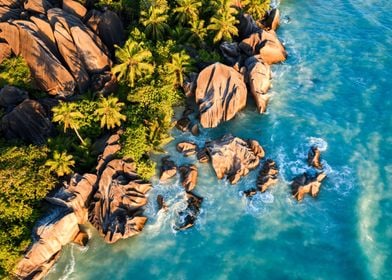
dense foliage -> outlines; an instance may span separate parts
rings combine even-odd
[[[114,96],[97,96],[91,92],[81,93],[71,101],[63,99],[52,111],[52,120],[57,126],[57,135],[49,139],[45,147],[23,146],[11,146],[0,142],[0,277],[8,273],[17,259],[29,243],[30,231],[40,212],[40,204],[43,197],[55,186],[56,178],[67,176],[76,170],[80,173],[93,172],[99,152],[94,142],[100,137],[122,127],[122,149],[118,156],[133,159],[141,176],[148,179],[155,174],[155,164],[150,159],[150,153],[162,151],[162,146],[171,141],[170,130],[172,126],[173,106],[181,104],[183,97],[182,87],[189,73],[200,69],[211,63],[222,60],[219,49],[219,43],[225,40],[230,41],[238,35],[238,13],[247,12],[260,20],[269,6],[269,0],[247,0],[243,1],[223,0],[99,0],[95,7],[99,9],[106,7],[118,13],[124,22],[128,35],[124,45],[116,47],[115,55],[116,59],[112,71],[119,81],[119,88]],[[27,66],[20,57],[5,59],[0,66],[0,87],[9,84],[28,89],[31,97],[37,97],[37,93],[33,90],[30,74]]]

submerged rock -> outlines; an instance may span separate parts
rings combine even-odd
[[[50,136],[53,125],[48,118],[44,109],[40,104],[40,103],[34,100],[27,99],[18,105],[10,112],[3,116],[1,120],[0,129],[6,138],[11,139],[20,139],[28,143],[32,143],[37,145],[41,145],[45,143],[48,136]]]
[[[181,166],[179,169],[181,175],[181,179],[182,185],[187,192],[191,191],[196,187],[197,183],[198,170],[196,166],[194,165],[183,165],[185,166]]]
[[[241,110],[246,106],[247,92],[246,86],[244,82],[244,78],[242,74],[238,72],[233,68],[220,63],[215,63],[202,70],[199,75],[197,80],[196,97],[196,102],[199,107],[201,125],[206,128],[215,127],[222,121],[227,121],[233,118],[237,112]]]
[[[173,177],[177,174],[177,167],[173,161],[169,159],[171,157],[167,156],[162,158],[161,163],[162,163],[160,171],[160,181],[163,182],[164,182]]]
[[[175,127],[181,131],[184,132],[189,131],[189,126],[190,128],[191,121],[188,116],[183,116],[177,121]]]
[[[140,179],[135,172],[134,165],[119,159],[114,159],[107,164],[98,181],[98,189],[90,206],[89,219],[92,225],[97,228],[98,232],[102,235],[107,243],[114,243],[120,239],[124,239],[137,234],[144,228],[147,218],[143,216],[143,207],[147,202],[146,194],[151,188],[151,184]]]
[[[294,178],[291,184],[292,192],[293,196],[300,202],[303,198],[305,194],[309,193],[312,197],[316,197],[318,195],[322,181],[326,178],[326,174],[322,172],[313,176],[307,173],[304,173]]]
[[[199,149],[199,151],[197,153],[197,158],[200,163],[204,163],[209,162],[210,158],[208,154],[208,152],[206,148],[202,148],[204,149]]]
[[[255,147],[261,147],[256,140],[252,140],[253,147],[243,140],[237,137],[235,137],[229,134],[224,136],[220,139],[212,141],[206,143],[206,148],[211,158],[213,167],[218,178],[221,179],[226,175],[231,184],[236,184],[240,178],[247,175],[249,171],[257,167],[260,159],[264,156],[264,152],[258,151]]]
[[[193,226],[200,212],[201,205],[203,200],[204,199],[191,192],[187,192],[189,193],[186,193],[187,201],[187,208],[183,211],[179,212],[180,221],[178,223],[175,227],[176,230],[184,230],[189,228]]]
[[[311,166],[317,169],[322,169],[323,167],[320,161],[321,161],[321,155],[320,151],[316,146],[312,146],[309,151],[308,153],[308,157],[307,159],[309,166]]]

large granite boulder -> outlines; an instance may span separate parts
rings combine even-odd
[[[278,63],[286,60],[287,54],[284,47],[273,30],[268,31],[264,30],[252,34],[247,38],[240,42],[239,47],[247,56],[250,56],[259,54],[261,59],[266,63],[271,64]]]
[[[203,198],[198,196],[195,194],[191,192],[187,192],[186,195],[187,201],[187,205],[186,209],[183,210],[178,213],[179,217],[179,221],[178,221],[176,226],[175,227],[176,230],[184,230],[189,228],[193,226],[200,212],[201,205],[203,200]]]
[[[59,59],[61,59],[61,56],[58,50],[58,48],[56,44],[56,39],[54,35],[54,31],[51,26],[48,20],[44,18],[33,16],[31,16],[30,19],[36,26],[37,27],[39,36],[45,44],[55,56]]]
[[[0,0],[0,21],[7,21],[11,19],[17,19],[19,18],[22,11],[22,6],[19,0]]]
[[[49,9],[53,8],[52,4],[47,0],[28,0],[24,2],[24,9],[28,11],[42,14],[46,14],[46,13]]]
[[[252,56],[246,60],[245,64],[247,68],[248,73],[247,75],[249,87],[258,109],[259,113],[264,113],[266,110],[268,104],[269,98],[266,94],[269,89],[271,85],[271,70],[269,65],[261,60],[259,56]]]
[[[240,62],[241,56],[240,50],[237,42],[228,42],[224,41],[220,46],[220,49],[222,53],[223,56],[228,63],[228,64],[232,66],[236,64],[238,62]]]
[[[85,224],[88,220],[88,210],[91,199],[93,194],[94,194],[97,177],[95,174],[83,174],[85,175],[74,174],[68,183],[61,188],[54,194],[47,197],[46,196],[46,200],[53,204],[69,208],[74,212],[78,220],[78,224]]]
[[[0,42],[0,64],[6,59],[12,56],[12,50],[10,46],[5,42],[1,42],[1,39]]]
[[[309,193],[312,197],[316,197],[318,195],[322,181],[326,178],[326,174],[322,172],[315,175],[310,174],[308,173],[304,173],[294,178],[291,184],[292,193],[295,198],[299,201],[300,201],[304,198],[305,194]]]
[[[207,67],[201,71],[197,79],[196,98],[196,102],[199,107],[201,125],[206,128],[215,127],[222,121],[227,121],[233,118],[237,112],[246,107],[247,89],[245,84],[243,75],[233,68],[220,63],[216,63]]]
[[[87,9],[80,3],[76,1],[72,0],[63,0],[63,2],[62,6],[63,10],[74,15],[79,17],[82,18],[86,15],[87,11]]]
[[[24,100],[29,98],[28,93],[25,91],[13,86],[7,85],[0,89],[0,107],[4,107],[6,111],[8,111],[24,101]]]
[[[239,22],[239,23],[237,27],[238,29],[238,36],[239,40],[242,40],[248,37],[252,34],[257,32],[261,30],[260,29],[257,25],[252,16],[248,14],[241,14],[238,16]]]
[[[7,22],[0,22],[0,38],[4,41],[10,46],[13,53],[17,56],[20,54],[20,41],[19,30],[17,26],[9,23]]]
[[[38,226],[34,232],[34,237],[35,241],[22,260],[17,265],[15,269],[15,274],[18,279],[42,279],[54,264],[58,258],[61,250],[63,246],[73,241],[80,231],[77,217],[74,213],[70,213],[65,210],[60,210],[58,209],[40,221]]]
[[[185,141],[177,143],[176,148],[178,152],[183,154],[183,155],[187,157],[193,155],[197,153],[197,146],[195,143],[188,141]]]
[[[212,164],[218,179],[223,179],[226,175],[231,184],[236,184],[242,176],[246,176],[250,171],[258,166],[260,158],[264,157],[264,153],[254,151],[257,151],[255,142],[253,149],[249,144],[249,140],[248,142],[228,134],[219,139],[212,141],[206,143],[206,148],[208,153],[211,158]]]
[[[0,129],[6,138],[11,139],[20,139],[28,143],[32,143],[37,145],[41,145],[45,143],[47,138],[51,133],[52,125],[46,114],[45,110],[40,104],[40,103],[34,100],[26,99],[12,110],[12,111],[3,116],[1,120]]]
[[[280,21],[280,14],[279,10],[275,8],[275,9],[270,10],[265,17],[261,22],[261,23],[265,29],[271,30],[275,30],[279,27]]]
[[[114,159],[107,164],[98,181],[98,189],[90,206],[89,219],[91,223],[99,232],[104,238],[107,243],[113,243],[117,241],[140,233],[143,228],[147,218],[142,215],[143,211],[143,207],[147,202],[146,194],[151,188],[151,184],[141,180],[135,172],[134,165],[119,159]]]
[[[118,131],[110,136],[106,141],[101,154],[98,157],[98,163],[96,167],[97,173],[99,175],[102,173],[107,163],[114,159],[116,157],[116,153],[120,151],[121,147],[120,142],[120,138],[123,132],[122,130],[118,130]],[[129,163],[130,166],[133,163]]]

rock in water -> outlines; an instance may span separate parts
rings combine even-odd
[[[17,264],[15,271],[16,276],[20,279],[39,279],[43,278],[54,264],[58,257],[63,246],[73,241],[80,231],[79,229],[76,214],[62,211],[57,211],[41,220],[39,226],[34,233],[36,242],[32,246],[25,255],[23,259]]]
[[[313,166],[313,167],[318,169],[322,169],[323,167],[320,161],[321,161],[321,156],[320,151],[316,146],[312,146],[309,151],[308,154],[308,159],[307,159],[309,166]]]
[[[163,182],[164,182],[173,177],[177,174],[177,167],[173,161],[168,158],[170,158],[168,155],[167,157],[163,157],[161,161],[162,163],[160,173],[161,173],[160,177],[160,181]]]
[[[267,107],[269,98],[266,94],[271,85],[271,73],[270,66],[262,61],[259,56],[254,56],[247,59],[245,63],[248,73],[247,78],[248,76],[248,81],[249,87],[258,109],[259,113],[264,113]]]
[[[278,168],[276,167],[276,163],[272,160],[271,159],[267,159],[263,164],[262,168],[260,171],[257,181],[257,185],[258,189],[262,192],[264,192],[271,186],[275,184],[278,180],[277,176],[278,174]]]
[[[320,173],[315,176],[313,176],[307,173],[304,173],[294,178],[292,184],[291,182],[292,193],[295,198],[300,202],[303,198],[305,194],[309,193],[313,196],[311,197],[315,197],[318,195],[321,184],[322,181],[326,178],[326,174],[322,172],[323,173]]]
[[[205,148],[201,149],[197,152],[197,158],[200,163],[205,163],[209,161],[210,160],[207,149]]]
[[[189,193],[186,193],[187,201],[187,208],[179,213],[180,219],[179,223],[178,224],[175,228],[177,230],[184,230],[189,228],[193,226],[196,220],[198,215],[200,212],[201,204],[203,200],[204,199],[191,192],[187,192]]]
[[[51,134],[52,124],[46,115],[44,108],[43,108],[38,101],[26,99],[7,114],[2,117],[1,121],[0,130],[3,131],[4,136],[9,139],[20,139],[28,143],[32,143],[37,145],[41,145],[45,143],[47,137]]]
[[[181,166],[179,170],[181,175],[181,177],[182,185],[187,192],[191,191],[195,188],[197,184],[197,180],[198,172],[197,167],[194,165],[184,165],[186,166]]]
[[[197,146],[195,143],[187,141],[183,141],[185,142],[179,142],[176,146],[177,151],[187,157],[193,155],[197,153]]]
[[[237,112],[246,107],[247,89],[245,84],[243,75],[233,68],[220,63],[216,63],[207,67],[201,71],[197,79],[196,98],[196,102],[199,106],[200,118],[200,122],[203,127],[215,127],[222,121],[227,121],[233,118]]]
[[[80,246],[85,247],[87,245],[89,238],[88,234],[86,232],[82,231],[80,231],[76,236],[74,240],[73,239],[73,243],[74,243]]]
[[[261,152],[255,154],[254,148],[252,149],[247,142],[237,137],[235,137],[229,134],[224,136],[220,139],[209,142],[206,143],[206,148],[211,158],[213,167],[218,178],[221,179],[226,175],[231,184],[236,184],[241,177],[247,175],[251,169],[257,168],[260,158],[264,156]],[[257,141],[253,140],[260,146]]]
[[[175,127],[176,125],[176,128],[183,132],[184,132],[188,131],[191,123],[191,120],[186,116],[181,117],[178,121],[177,120]]]
[[[151,188],[151,184],[147,182],[142,181],[134,171],[134,165],[118,159],[114,159],[107,164],[98,181],[98,189],[90,206],[89,219],[91,223],[105,239],[106,243],[114,243],[120,239],[124,239],[137,234],[141,232],[147,219],[146,217],[142,216],[143,211],[143,207],[147,202],[146,194]]]
[[[278,9],[271,9],[273,10],[269,11],[265,18],[261,21],[262,25],[267,29],[271,29],[275,31],[279,26],[280,22],[280,13]]]
[[[158,195],[157,197],[158,211],[162,209],[165,211],[169,208],[168,207],[166,204],[162,195]]]

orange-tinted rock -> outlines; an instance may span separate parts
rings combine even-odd
[[[265,154],[264,150],[261,145],[260,145],[258,141],[250,139],[247,141],[248,146],[255,155],[259,158],[264,158]]]
[[[191,191],[196,187],[197,183],[198,171],[196,166],[194,165],[184,165],[186,166],[181,166],[179,169],[181,175],[181,179],[182,185],[187,192]]]
[[[257,25],[253,18],[248,14],[240,14],[238,17],[239,21],[238,30],[238,36],[240,40],[242,40],[248,37],[252,34],[258,32],[260,29]]]
[[[320,151],[316,146],[312,146],[309,151],[308,154],[308,159],[307,159],[309,166],[311,166],[318,169],[322,169],[323,167],[321,163],[321,155]]]
[[[75,15],[81,18],[82,18],[86,15],[87,11],[87,10],[83,5],[76,1],[72,0],[63,0],[63,10],[67,12]]]
[[[19,19],[21,14],[22,10],[21,8],[16,6],[12,7],[12,6],[1,5],[1,2],[0,5],[0,21],[4,22],[13,19]]]
[[[301,175],[300,175],[293,179],[293,182],[291,183],[292,193],[295,198],[299,201],[300,201],[304,198],[305,194],[309,193],[312,197],[316,197],[318,195],[322,181],[326,178],[326,174],[324,173],[320,173],[315,176],[310,175],[306,173],[305,173]]]
[[[4,42],[0,42],[0,65],[4,60],[5,59],[9,58],[12,54],[12,50],[8,43]]]
[[[206,148],[202,148],[204,149],[200,149],[197,153],[197,158],[200,163],[205,163],[209,161],[210,160],[210,156],[209,158],[208,152]]]
[[[199,107],[200,117],[200,122],[203,127],[216,127],[220,122],[232,119],[238,111],[242,110],[246,105],[247,91],[243,75],[235,70],[231,67],[219,63],[215,63],[202,70],[199,75],[197,80],[196,97],[196,102]]]
[[[173,177],[177,174],[177,167],[174,162],[175,161],[170,160],[169,157],[164,157],[163,156],[162,161],[160,176],[160,181],[163,182],[164,182]]]
[[[0,38],[6,41],[11,48],[13,53],[17,56],[20,54],[20,40],[19,31],[18,27],[14,25],[7,22],[0,22]]]
[[[46,20],[33,16],[29,19],[37,26],[39,33],[40,37],[44,42],[45,44],[56,57],[60,58],[60,57],[56,44],[56,40],[54,36],[53,30],[49,22]]]
[[[168,206],[166,204],[162,195],[158,195],[157,198],[158,210],[164,209],[162,210],[166,211],[168,208]]]
[[[142,215],[143,211],[142,207],[147,203],[146,193],[151,189],[151,184],[143,181],[132,170],[132,168],[128,168],[128,163],[122,160],[114,159],[108,163],[102,173],[98,182],[98,189],[90,206],[89,219],[91,223],[105,239],[106,243],[113,243],[117,241],[140,233],[143,228],[147,218]]]
[[[73,241],[73,243],[74,243],[82,247],[85,247],[87,245],[89,238],[88,234],[87,233],[83,231],[79,231],[79,233],[78,233]]]
[[[277,177],[278,175],[278,169],[274,161],[270,159],[269,159],[264,162],[261,170],[260,171],[257,181],[257,185],[258,189],[262,192],[264,192],[271,186],[277,183],[278,179]]]
[[[272,9],[272,10],[268,12],[265,18],[261,22],[264,27],[264,28],[268,29],[275,30],[279,27],[280,21],[280,13],[278,9]]]
[[[240,178],[247,175],[250,171],[258,166],[261,153],[256,154],[252,149],[247,142],[237,137],[235,137],[229,134],[224,136],[220,139],[212,141],[206,143],[206,148],[211,158],[213,167],[218,178],[219,179],[223,179],[226,174],[231,184],[236,184]]]
[[[196,154],[197,150],[197,145],[192,142],[186,141],[182,142],[179,142],[176,146],[177,151],[187,157],[188,156],[190,156]]]
[[[76,215],[73,213],[69,213],[62,211],[54,211],[51,215],[47,216],[42,220],[41,224],[34,233],[37,240],[27,252],[22,260],[17,265],[15,269],[16,278],[24,279],[42,279],[47,273],[57,259],[63,246],[73,241],[79,232],[79,228]]]
[[[46,14],[47,10],[48,10],[54,7],[52,5],[49,1],[45,0],[27,0],[24,4],[24,8],[29,11],[44,14]]]
[[[200,212],[201,205],[203,200],[204,199],[191,192],[187,192],[189,193],[186,193],[187,203],[187,208],[184,210],[178,213],[181,219],[181,220],[175,227],[176,230],[184,230],[189,228],[193,226],[196,220],[198,215]]]

